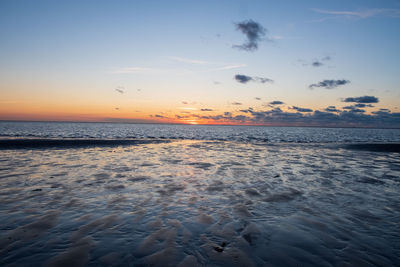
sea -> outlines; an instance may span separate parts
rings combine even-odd
[[[39,122],[4,122],[0,123],[0,266],[349,266],[400,266],[400,129],[232,126],[101,123]]]

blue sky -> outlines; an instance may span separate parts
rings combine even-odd
[[[379,119],[375,113],[388,109],[385,126],[399,126],[400,80],[400,54],[398,48],[400,41],[400,1],[94,1],[4,1],[0,2],[0,33],[2,37],[0,44],[0,85],[0,119],[105,120],[149,121],[200,123],[288,124],[315,125],[356,125],[357,118],[367,119],[367,126],[374,126]],[[257,43],[259,48],[249,52],[236,47],[247,42],[246,35],[237,28],[238,23],[247,23],[251,21],[265,29],[265,33]],[[274,115],[266,115],[259,121],[253,113],[239,111],[249,109],[259,112],[267,112],[277,108],[267,104],[276,100],[286,103],[280,107],[282,113],[300,113],[300,117],[280,123]],[[335,121],[313,122],[314,113],[300,112],[292,107],[306,108],[323,112],[329,106],[334,106],[341,112],[335,112]],[[375,96],[379,101],[359,110],[343,109],[350,104],[342,101],[345,97]],[[234,79],[237,74],[272,79],[271,83],[262,83],[255,79],[243,84]],[[329,89],[325,87],[308,87],[326,80],[350,82]],[[341,117],[342,112],[351,112],[355,117],[353,123]],[[115,88],[123,88],[123,93],[117,92]],[[201,110],[209,110],[205,116]],[[222,115],[229,111],[230,116]]]

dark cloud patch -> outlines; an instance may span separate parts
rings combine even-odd
[[[378,103],[379,101],[379,99],[377,97],[373,96],[363,96],[359,97],[348,97],[342,100],[342,102],[365,103],[369,104],[370,103]]]
[[[185,105],[189,103],[186,101],[182,101],[182,104],[186,104]]]
[[[350,83],[350,82],[351,81],[342,79],[343,80],[324,80],[320,82],[317,84],[313,84],[309,85],[309,88],[312,89],[316,87],[318,88],[333,89],[339,86],[344,85]]]
[[[284,104],[284,102],[276,100],[276,101],[269,102],[269,105],[280,105]]]
[[[235,102],[231,103],[231,105],[242,105],[242,103],[238,102]]]
[[[358,103],[353,106],[360,108],[370,107],[374,107],[374,106],[370,104]]]
[[[260,97],[256,97],[253,99],[258,100],[260,100],[258,101],[262,100]]]
[[[115,110],[120,110],[120,108],[116,107]]]
[[[307,66],[311,65],[313,67],[320,67],[325,65],[326,63],[326,61],[330,61],[331,59],[331,57],[330,56],[326,56],[319,59],[315,59],[309,63],[308,61],[302,60],[303,59],[298,60],[303,66]]]
[[[292,108],[290,108],[299,112],[312,112],[313,110],[311,109],[298,107],[296,106],[292,106]]]
[[[114,90],[117,91],[119,93],[123,94],[125,89],[123,86],[119,86]]]
[[[391,113],[386,110],[384,111],[376,111],[371,114],[367,114],[362,110],[355,108],[351,110],[338,111],[337,113],[316,110],[313,112],[300,113],[302,112],[287,112],[283,111],[279,108],[275,108],[271,110],[259,111],[247,109],[244,115],[231,116],[233,115],[227,111],[223,115],[207,116],[201,117],[211,120],[223,121],[227,123],[235,123],[239,122],[244,123],[262,125],[285,126],[308,126],[331,127],[369,127],[392,128],[400,128],[400,113]],[[329,109],[332,110],[333,106]]]
[[[246,83],[252,80],[252,77],[244,75],[238,74],[234,76],[235,80],[241,83]]]
[[[333,106],[327,106],[329,107],[325,108],[325,111],[328,112],[339,112],[341,111],[335,108],[337,107]]]
[[[157,118],[168,118],[164,116],[162,116],[164,115],[155,114],[154,117]]]
[[[353,106],[347,106],[343,107],[344,110],[348,110],[349,112],[364,113],[365,111],[365,110],[357,108],[355,105],[351,105]]]
[[[205,108],[199,109],[202,111],[208,111],[206,112],[210,111],[213,111],[213,109]]]
[[[319,67],[325,65],[321,62],[319,61],[315,61],[310,64],[314,67]]]
[[[247,40],[248,41],[241,45],[235,45],[232,47],[247,51],[254,51],[258,49],[258,44],[266,34],[267,31],[263,26],[256,22],[252,20],[248,20],[246,21],[240,22],[235,24],[237,30],[241,32],[246,36]]]
[[[271,83],[274,81],[268,78],[258,77],[253,77],[249,76],[240,74],[238,74],[234,76],[234,79],[240,83],[246,84],[247,83],[251,81],[253,82],[264,83]]]

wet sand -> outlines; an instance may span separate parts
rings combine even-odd
[[[161,142],[156,141],[112,146],[93,145],[28,149],[4,149],[0,151],[0,265],[44,266],[132,266],[319,266],[394,266],[400,264],[400,153],[353,147],[317,144],[270,144],[221,141],[183,141]]]

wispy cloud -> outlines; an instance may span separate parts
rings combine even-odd
[[[354,10],[327,10],[314,8],[313,11],[321,14],[325,14],[337,17],[353,18],[357,18],[362,19],[378,16],[383,16],[387,17],[400,18],[400,9],[386,8],[369,8]]]
[[[180,75],[189,74],[200,73],[211,72],[222,71],[240,68],[248,66],[246,64],[230,63],[206,63],[200,64],[204,66],[208,66],[208,68],[202,69],[189,69],[185,68],[181,69],[163,68],[143,67],[131,67],[119,68],[108,73],[115,74],[176,74]]]
[[[199,65],[212,64],[216,64],[214,63],[201,60],[191,59],[179,57],[171,56],[168,57],[168,58],[175,61],[179,62],[192,64]]]

